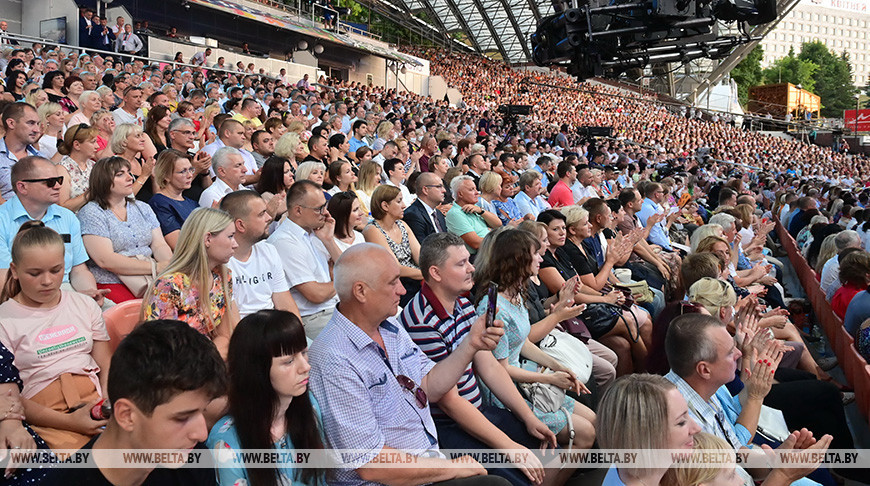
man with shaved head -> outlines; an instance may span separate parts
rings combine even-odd
[[[402,326],[391,319],[396,314],[400,297],[406,292],[400,280],[400,268],[393,254],[377,244],[363,243],[351,247],[340,256],[334,268],[335,288],[340,301],[328,324],[311,346],[309,356],[311,367],[310,388],[321,407],[325,435],[331,448],[359,451],[351,458],[345,459],[336,472],[336,482],[347,485],[360,485],[369,483],[410,484],[448,484],[460,482],[464,485],[485,486],[508,485],[507,479],[488,475],[480,464],[468,457],[450,461],[438,452],[437,433],[428,403],[438,401],[454,387],[478,351],[488,352],[495,348],[504,331],[500,320],[487,328],[482,317],[475,321],[466,337],[449,356],[435,364],[416,346]],[[391,467],[398,451],[426,451],[434,454],[416,458],[416,467]]]

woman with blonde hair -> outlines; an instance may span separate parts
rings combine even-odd
[[[304,132],[306,127],[304,123],[298,120],[295,120],[290,122],[287,126],[287,132],[294,133],[301,136],[302,132]]]
[[[726,281],[709,277],[704,277],[694,283],[688,290],[689,300],[704,307],[711,314],[729,327],[729,331],[733,334],[737,332],[735,324],[737,296],[732,286]],[[758,329],[769,329],[776,339],[784,340],[793,350],[787,353],[784,366],[797,368],[812,373],[820,378],[827,378],[827,374],[818,366],[805,346],[796,327],[788,321],[787,317],[774,311],[758,319]]]
[[[114,118],[111,112],[105,109],[98,110],[91,118],[89,125],[97,129],[98,133],[96,138],[98,147],[97,159],[114,155],[110,146],[110,142],[113,132],[115,131],[116,125]]]
[[[497,215],[498,214],[492,202],[499,197],[501,190],[502,176],[492,171],[485,171],[481,176],[478,184],[480,195],[477,205],[489,212]]]
[[[301,141],[299,134],[294,132],[287,132],[282,135],[275,144],[274,155],[283,158],[290,163],[292,170],[296,172],[301,162],[307,155],[306,147]]]
[[[62,144],[57,148],[62,157],[58,165],[58,175],[63,177],[58,203],[75,213],[88,201],[88,190],[90,175],[95,164],[98,146],[96,139],[99,130],[82,123],[70,127],[67,131]]]
[[[814,269],[819,276],[826,262],[837,254],[837,250],[835,242],[836,234],[831,234],[826,236],[821,245],[815,265]]]
[[[370,213],[371,198],[374,191],[380,184],[380,180],[382,168],[377,162],[372,161],[368,161],[361,164],[356,189],[354,191],[359,199],[362,207],[362,211],[367,214]]]
[[[686,461],[675,465],[668,470],[662,480],[664,484],[675,486],[741,486],[745,484],[743,479],[736,471],[736,455],[733,448],[725,440],[705,432],[699,432],[694,437],[694,447],[691,457],[697,456],[697,464],[703,464],[703,466],[692,466],[693,461]]]
[[[149,287],[143,299],[142,320],[171,319],[183,321],[201,333],[211,338],[221,355],[225,358],[232,331],[239,320],[239,314],[232,298],[232,276],[227,264],[238,245],[234,238],[235,229],[232,219],[226,212],[211,208],[200,208],[192,212],[182,227],[175,253],[166,268]]]
[[[604,393],[599,403],[597,415],[598,444],[603,449],[628,449],[653,451],[663,449],[691,449],[694,445],[694,437],[701,429],[691,416],[685,399],[675,385],[662,376],[638,373],[624,376],[616,380]],[[659,463],[652,462],[657,456],[639,456],[646,467],[621,468],[612,464],[601,486],[652,485],[673,485],[662,480],[671,465],[670,461]]]
[[[62,140],[65,130],[65,115],[61,105],[53,102],[46,102],[36,109],[39,117],[43,135],[40,138],[38,144],[40,153],[54,161],[60,157],[54,157],[58,154],[57,146],[59,140]]]
[[[67,125],[72,126],[83,123],[89,125],[93,114],[102,109],[102,102],[99,93],[96,91],[89,90],[82,93],[79,98],[79,109],[74,112],[70,117]]]
[[[419,259],[420,245],[414,234],[402,219],[404,212],[404,205],[402,193],[398,187],[390,185],[380,185],[374,192],[371,199],[371,212],[373,220],[362,232],[367,242],[378,244],[390,250],[399,263],[401,280],[407,292],[401,297],[400,305],[404,307],[416,294],[420,289],[423,277],[419,265]]]
[[[45,103],[49,102],[48,94],[45,90],[41,89],[36,89],[27,94],[24,101],[33,106],[37,109]]]
[[[716,236],[720,238],[724,238],[724,233],[722,227],[716,224],[706,224],[697,228],[691,235],[690,240],[691,253],[697,252],[698,245],[701,241],[710,236]]]
[[[394,129],[394,123],[388,120],[382,120],[377,126],[375,132],[376,137],[372,145],[372,150],[377,151],[383,150],[385,143],[393,139]]]
[[[131,173],[135,179],[133,188],[135,197],[147,203],[153,193],[151,175],[154,167],[156,151],[149,139],[140,126],[125,123],[118,126],[112,135],[110,145],[113,153],[128,161],[131,167]]]

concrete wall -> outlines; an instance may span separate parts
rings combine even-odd
[[[39,36],[39,25],[40,21],[59,17],[66,17],[67,21],[67,44],[74,45],[78,44],[79,15],[77,6],[73,0],[24,0],[20,2],[21,6],[21,32],[26,35],[35,36]],[[16,30],[10,22],[9,30],[15,32]]]
[[[0,9],[2,20],[6,20],[8,24],[8,31],[15,34],[19,33],[28,34],[22,31],[22,0],[0,0]],[[27,0],[28,2],[33,0]]]
[[[226,65],[233,66],[236,62],[241,61],[246,65],[252,61],[257,68],[264,68],[267,74],[277,75],[282,67],[286,69],[288,78],[294,82],[302,78],[306,72],[311,80],[316,80],[316,67],[307,65],[282,61],[275,59],[249,56],[217,48],[212,48],[212,54],[209,58],[208,63],[210,67],[217,62],[218,57],[225,57]],[[183,57],[187,62],[196,52],[204,50],[204,46],[196,46],[183,43],[177,43],[159,38],[151,38],[149,44],[149,57],[171,62],[177,52],[183,52]]]

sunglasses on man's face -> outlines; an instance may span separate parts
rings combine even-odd
[[[63,176],[54,177],[35,179],[30,179],[22,180],[22,182],[33,183],[44,183],[48,188],[52,188],[58,185],[62,185],[64,178]]]

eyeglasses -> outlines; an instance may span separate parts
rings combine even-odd
[[[174,131],[182,134],[186,136],[196,135],[195,134],[196,132],[195,131],[187,130],[172,130]]]
[[[22,180],[22,182],[33,183],[44,183],[48,188],[52,188],[56,185],[62,185],[64,178],[63,176],[59,176],[55,177],[35,179],[30,179]]]
[[[441,184],[434,184],[430,185],[425,185],[422,187],[429,188],[442,188],[443,190],[444,186]]]
[[[177,171],[174,173],[181,175],[188,174],[192,174],[196,171],[195,170],[193,167],[191,167],[178,171]]]
[[[404,375],[397,375],[396,378],[399,384],[406,390],[410,392],[414,395],[418,408],[425,408],[428,402],[428,398],[424,390],[418,386],[412,379]]]
[[[321,213],[326,209],[328,203],[324,203],[323,205],[316,207],[312,207],[301,205],[298,206]]]

